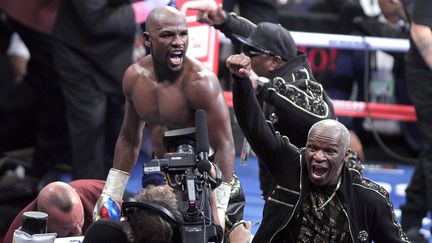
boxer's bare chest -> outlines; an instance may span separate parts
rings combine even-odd
[[[163,82],[161,83],[153,82],[149,85],[147,81],[147,85],[140,84],[136,86],[132,96],[132,100],[138,115],[142,121],[146,122],[148,127],[164,127],[168,130],[182,128],[194,125],[194,114],[180,82],[175,83]]]

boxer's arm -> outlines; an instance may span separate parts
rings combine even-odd
[[[123,90],[126,100],[122,126],[116,143],[114,155],[113,168],[128,172],[130,172],[134,166],[137,160],[141,146],[142,136],[145,124],[139,117],[136,111],[135,105],[131,98],[136,83],[141,77],[134,64],[125,73],[122,83]]]
[[[123,91],[126,97],[125,109],[122,126],[115,147],[113,167],[109,173],[102,193],[95,207],[93,217],[95,221],[101,217],[119,219],[120,206],[127,183],[132,169],[137,161],[141,145],[142,135],[145,123],[140,120],[134,106],[128,98],[138,76],[133,68],[129,68],[126,72],[123,82]]]
[[[140,121],[136,112],[134,106],[127,101],[125,107],[124,117],[122,126],[116,143],[114,156],[113,167],[123,171],[130,172],[134,166],[138,158],[139,153],[141,146],[142,135],[144,127],[144,122]]]
[[[219,166],[224,177],[224,181],[229,183],[231,181],[233,170],[235,157],[234,142],[232,134],[229,110],[227,105],[219,82],[216,76],[209,71],[198,72],[198,78],[194,81],[189,83],[185,88],[185,93],[191,105],[194,110],[201,109],[205,110],[207,114],[208,130],[209,140],[210,144],[215,151],[215,161]]]
[[[207,115],[208,119],[209,135],[210,144],[215,150],[215,161],[220,167],[224,177],[224,181],[229,183],[231,181],[235,158],[234,142],[231,127],[230,116],[227,104],[218,80],[215,76],[212,80],[212,85],[216,87],[214,91],[215,100],[210,100],[211,104],[208,106]]]
[[[234,144],[232,135],[229,111],[218,80],[214,75],[210,75],[210,80],[206,81],[204,80],[197,83],[198,87],[202,85],[205,86],[194,90],[192,92],[196,92],[203,93],[202,96],[197,95],[193,95],[193,97],[202,97],[204,100],[195,100],[196,104],[200,105],[207,113],[208,121],[209,141],[211,145],[215,150],[215,161],[219,166],[222,172],[225,181],[218,187],[214,191],[217,200],[216,207],[217,214],[220,221],[220,225],[225,229],[225,213],[227,209],[228,203],[230,197],[231,189],[230,183],[232,178],[235,156]],[[204,84],[210,84],[208,87]]]

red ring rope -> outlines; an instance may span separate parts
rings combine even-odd
[[[409,122],[414,122],[417,120],[414,107],[409,105],[388,104],[378,103],[368,103],[357,101],[336,100],[332,100],[337,116],[364,117],[370,116],[371,118],[380,119],[385,119],[402,121]],[[233,108],[232,93],[227,91],[224,94],[227,103],[230,108]]]

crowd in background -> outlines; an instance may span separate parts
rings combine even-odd
[[[115,144],[121,126],[125,99],[122,93],[121,81],[128,66],[148,54],[141,42],[141,37],[145,24],[136,13],[138,7],[127,1],[62,1],[13,0],[0,2],[0,191],[15,191],[20,186],[27,189],[18,193],[0,196],[0,214],[7,215],[0,223],[0,234],[5,233],[13,217],[48,183],[60,179],[60,172],[68,172],[72,179],[105,179],[112,164]],[[414,19],[422,24],[423,19],[410,18],[411,11],[417,11],[411,1],[403,1],[406,7],[402,7],[402,0],[381,0],[369,5],[364,1],[336,0],[321,1],[241,0],[224,0],[223,5],[226,12],[235,12],[256,24],[263,22],[280,23],[289,30],[399,38],[410,39],[410,21]],[[306,54],[314,74],[332,99],[368,101],[412,105],[411,99],[416,93],[407,91],[406,71],[415,72],[405,67],[405,53],[366,52],[331,48],[318,48],[299,46]],[[431,125],[428,110],[417,117],[422,120],[421,134],[415,123],[387,121],[370,124],[363,119],[339,116],[338,120],[357,135],[365,150],[373,140],[370,129],[378,129],[385,136],[401,136],[409,155],[418,156],[424,143],[420,135],[427,133],[427,127]],[[222,50],[218,77],[224,89],[231,89],[232,78],[222,59],[234,51],[232,45],[224,43]],[[175,5],[174,1],[148,1],[145,8],[151,9],[163,5]],[[144,142],[141,153],[151,153],[151,146]],[[430,76],[430,63],[426,62],[424,74]],[[421,219],[430,208],[426,205],[422,205]],[[416,110],[427,105],[415,99]],[[417,52],[412,62],[421,60],[424,55]],[[427,161],[428,149],[422,151],[423,161]],[[16,199],[22,199],[19,205],[9,206]],[[406,224],[405,231],[419,226]],[[367,153],[363,153],[361,160],[368,161]],[[236,125],[233,121],[233,131],[236,138]],[[241,151],[240,145],[236,144],[236,153]],[[415,46],[417,39],[411,40],[411,46]],[[20,174],[20,168],[24,168],[26,175]],[[143,140],[149,139],[148,133]],[[424,188],[429,185],[427,179]]]

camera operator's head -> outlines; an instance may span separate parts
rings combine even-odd
[[[56,181],[45,186],[40,192],[37,198],[37,210],[48,214],[48,232],[53,232],[57,233],[57,237],[76,236],[82,234],[82,228],[84,224],[84,208],[80,197],[74,188],[67,183]]]
[[[134,242],[149,242],[170,243],[179,242],[179,226],[182,221],[182,217],[179,208],[177,196],[171,187],[167,185],[156,186],[150,185],[145,188],[130,202],[124,202],[122,211],[124,215],[129,223]]]

